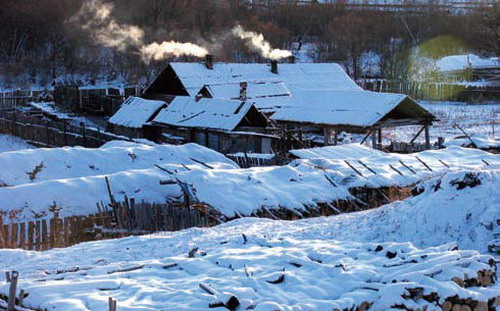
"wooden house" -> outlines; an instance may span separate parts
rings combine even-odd
[[[245,152],[264,153],[270,153],[272,149],[272,140],[278,137],[267,133],[268,121],[267,117],[258,111],[253,103],[248,101],[201,98],[195,98],[187,96],[177,96],[167,108],[162,109],[150,124],[155,130],[154,136],[149,138],[161,142],[177,143],[194,142],[223,153]]]
[[[154,119],[161,109],[167,106],[167,103],[163,101],[153,100],[148,100],[141,98],[131,96],[123,103],[118,111],[108,120],[107,131],[120,135],[122,135],[134,138],[139,138],[144,137],[143,126]]]
[[[333,63],[278,63],[273,60],[270,64],[262,63],[213,63],[212,58],[209,54],[204,63],[193,63],[171,62],[145,90],[143,98],[156,99],[166,96],[196,96],[204,86],[224,85],[231,85],[237,89],[237,85],[241,82],[249,82],[249,92],[252,93],[252,84],[267,83],[260,87],[260,91],[265,90],[268,94],[271,87],[275,89],[270,93],[286,88],[292,94],[297,90],[340,90],[347,91],[362,90],[345,72],[340,65]],[[223,90],[223,98],[229,99],[227,95],[227,90]],[[218,95],[211,94],[215,99]],[[255,86],[256,92],[260,86]]]

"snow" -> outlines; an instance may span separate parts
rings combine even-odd
[[[376,156],[383,156],[385,153],[381,151],[355,143],[349,144],[314,148],[302,149],[298,149],[290,150],[290,153],[299,158],[304,159],[308,159],[323,158],[327,159],[350,160],[357,160],[361,159],[365,157]]]
[[[362,90],[359,86],[349,78],[340,65],[333,63],[282,63],[278,64],[278,74],[271,73],[269,64],[255,63],[251,64],[243,63],[214,63],[214,67],[211,71],[202,63],[186,63],[172,62],[170,64],[186,89],[190,96],[195,96],[205,84],[222,84],[257,81],[276,82],[283,82],[293,95],[294,90],[311,89],[356,90]]]
[[[151,168],[156,164],[197,164],[193,159],[209,163],[218,162],[237,167],[235,163],[218,153],[209,149],[196,144],[188,144],[180,146],[166,145],[147,146],[142,144],[127,142],[112,142],[99,149],[76,147],[30,149],[11,152],[0,153],[0,185],[13,186],[51,180],[110,174],[126,170]],[[28,172],[35,172],[38,165],[39,170],[31,180]]]
[[[53,102],[29,102],[28,105],[40,111],[44,114],[51,117],[68,122],[72,125],[76,126],[80,126],[83,122],[87,128],[98,128],[100,127],[85,117],[76,114],[72,112],[64,112]]]
[[[55,166],[49,161],[36,178],[36,182],[30,183],[26,172],[34,169],[30,166],[14,171],[23,181],[17,186],[0,188],[0,210],[16,213],[16,220],[26,220],[38,215],[49,217],[48,209],[55,203],[63,208],[61,215],[85,215],[95,212],[95,202],[111,203],[103,179],[107,176],[117,200],[123,200],[125,196],[150,203],[181,202],[183,197],[178,185],[159,185],[160,180],[186,183],[192,201],[207,204],[227,218],[254,215],[259,212],[271,212],[282,209],[301,215],[311,209],[318,208],[320,204],[330,204],[338,200],[353,200],[350,189],[362,187],[374,188],[395,186],[407,187],[451,171],[467,169],[496,169],[500,167],[500,157],[480,150],[456,147],[435,151],[428,151],[409,155],[387,154],[372,156],[349,162],[336,159],[318,159],[296,160],[288,165],[237,169],[234,163],[221,155],[197,146],[200,153],[188,152],[183,158],[178,155],[168,159],[168,151],[163,153],[163,160],[152,157],[150,163],[157,163],[169,172],[148,166],[144,169],[138,169],[140,164],[134,167],[132,159],[125,148],[109,148],[107,160],[115,153],[113,164],[99,165],[100,171],[89,170],[86,166],[64,169],[64,163]],[[136,150],[138,162],[147,156]],[[214,168],[209,168],[192,159],[207,163]],[[158,146],[165,147],[172,152],[172,146]],[[428,168],[420,161],[426,162]]]
[[[282,82],[267,81],[263,82],[253,82],[247,83],[247,99],[274,97],[291,96],[290,92]],[[213,98],[227,99],[231,99],[236,100],[240,98],[240,83],[231,83],[229,84],[218,84],[206,85],[204,86],[209,92]]]
[[[463,136],[449,141],[445,142],[445,146],[456,146],[467,147],[471,146],[473,142],[476,147],[481,149],[500,148],[500,140],[492,139],[486,135],[475,134],[470,136],[469,138]]]
[[[33,148],[34,147],[27,143],[25,141],[18,137],[4,134],[0,134],[0,152],[13,151],[14,151]]]
[[[137,97],[130,96],[123,103],[120,108],[108,121],[110,123],[116,125],[133,128],[140,128],[152,118],[162,107],[166,106],[166,103],[164,101],[154,100],[148,100]]]
[[[498,121],[500,117],[500,103],[496,102],[481,104],[471,104],[452,102],[420,102],[420,105],[437,117],[440,121],[434,123],[430,130],[430,135],[431,141],[435,141],[438,137],[442,137],[446,140],[453,139],[464,134],[457,128],[453,126],[456,124],[460,125],[469,135],[486,135],[491,139],[499,139],[500,129]],[[420,128],[420,126],[408,126],[391,129],[392,128],[384,129],[383,134],[385,138],[395,141],[410,141]],[[423,135],[417,139],[417,142],[424,140]]]
[[[464,70],[470,68],[477,68],[500,67],[500,60],[498,57],[486,58],[482,58],[474,54],[467,54],[465,55],[452,55],[444,57],[436,61],[437,68],[441,71],[449,71]]]
[[[389,93],[383,93],[364,91],[304,91],[295,93],[293,97],[288,104],[271,116],[271,119],[278,121],[288,121],[306,123],[336,125],[347,125],[363,127],[374,125],[391,111],[401,105],[410,105],[415,115],[424,117],[433,118],[431,114],[410,99],[406,95]]]
[[[244,102],[237,100],[229,100],[214,98],[202,98],[198,100],[196,98],[184,96],[177,96],[168,107],[160,111],[153,121],[157,123],[181,127],[194,127],[230,131],[234,130],[246,115],[253,105],[252,101]]]
[[[219,300],[199,288],[202,283],[220,292],[223,297],[236,296],[242,305],[241,309],[302,311],[344,309],[354,309],[364,302],[372,304],[370,310],[387,310],[396,305],[404,305],[412,309],[442,310],[438,304],[421,299],[402,298],[411,289],[421,288],[425,296],[433,292],[438,295],[440,305],[447,298],[454,296],[482,301],[497,297],[500,289],[498,284],[488,287],[459,287],[451,278],[473,277],[481,270],[491,270],[492,257],[473,250],[454,250],[456,243],[461,247],[483,250],[486,241],[496,232],[486,229],[491,223],[498,232],[499,197],[497,191],[500,184],[500,172],[496,170],[476,172],[461,171],[448,174],[425,183],[425,191],[416,197],[373,210],[345,215],[293,221],[281,221],[251,218],[240,219],[209,229],[193,228],[181,231],[97,242],[83,243],[69,248],[38,252],[15,250],[0,250],[0,269],[7,271],[14,269],[21,273],[19,287],[30,294],[25,300],[26,306],[68,311],[103,310],[108,304],[108,297],[116,298],[119,310],[210,310],[209,305]],[[465,181],[471,173],[481,184],[460,188],[455,181]],[[8,285],[3,279],[0,283],[0,293],[8,293]],[[198,247],[190,259],[187,253]]]

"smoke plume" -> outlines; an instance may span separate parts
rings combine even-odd
[[[93,0],[91,1],[85,1],[77,17],[78,21],[82,21],[81,27],[91,35],[92,39],[101,45],[108,47],[116,48],[120,50],[124,50],[129,46],[138,46],[142,45],[144,35],[144,31],[140,28],[135,26],[119,24],[111,16],[113,5],[104,3],[100,0]]]
[[[147,62],[152,59],[156,60],[160,60],[164,58],[167,54],[174,55],[189,55],[199,57],[204,57],[208,52],[206,49],[195,44],[191,43],[181,43],[173,41],[168,42],[164,41],[165,42],[159,43],[155,42],[141,47],[140,51],[143,61]]]
[[[122,51],[129,47],[134,47],[138,49],[144,62],[149,63],[152,59],[157,60],[161,60],[170,55],[176,56],[187,55],[202,57],[208,53],[206,49],[193,43],[182,43],[171,41],[169,42],[165,41],[161,43],[155,42],[149,44],[145,44],[144,39],[144,31],[139,27],[132,25],[122,24],[118,22],[112,17],[113,5],[99,0],[85,1],[79,13],[73,19],[73,21],[80,22],[82,29],[89,33],[93,39],[99,44],[108,47],[115,48]]]
[[[232,29],[232,34],[237,37],[246,41],[246,45],[251,49],[263,56],[263,57],[273,59],[279,59],[288,57],[293,56],[291,52],[287,50],[276,49],[272,49],[270,43],[264,39],[263,35],[253,32],[249,31],[245,31],[239,24]]]

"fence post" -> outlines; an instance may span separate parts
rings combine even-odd
[[[8,302],[8,306],[7,310],[10,311],[15,311],[16,293],[19,274],[17,271],[12,271],[11,273],[7,272],[6,273],[7,280],[10,284]]]
[[[85,123],[83,122],[80,123],[81,126],[83,139],[83,143],[84,147],[87,147],[86,136],[86,130]]]
[[[49,127],[49,123],[48,120],[45,124],[46,132],[46,146],[49,147],[50,145],[50,136],[49,131],[50,133]]]
[[[66,122],[63,122],[63,130],[64,142],[64,146],[67,146],[68,145],[67,138],[67,133]]]

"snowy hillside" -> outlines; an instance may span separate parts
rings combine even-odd
[[[408,310],[440,310],[446,304],[464,304],[486,307],[488,302],[492,305],[500,290],[498,285],[491,286],[492,257],[472,251],[454,250],[453,241],[465,247],[483,250],[484,243],[499,229],[494,220],[499,216],[499,199],[495,194],[500,185],[500,171],[478,173],[464,172],[450,174],[425,183],[424,192],[412,199],[376,210],[339,217],[335,216],[292,222],[247,218],[209,229],[194,228],[177,232],[81,244],[67,249],[56,249],[41,253],[13,250],[0,250],[0,269],[17,269],[21,275],[20,287],[30,294],[24,301],[26,306],[68,311],[105,310],[110,296],[118,301],[118,310],[209,310],[210,305],[228,301],[233,295],[241,305],[237,310],[339,310],[359,307],[372,310],[388,310],[392,307],[402,306]],[[1,280],[0,293],[7,293],[7,284]],[[436,246],[420,249],[413,246],[411,242],[423,247]],[[208,288],[212,295],[200,287]],[[227,310],[222,307],[213,310]]]

